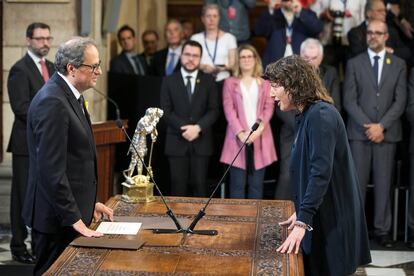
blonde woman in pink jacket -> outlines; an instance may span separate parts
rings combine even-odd
[[[273,114],[274,108],[274,102],[270,96],[270,84],[266,81],[260,78],[262,71],[262,66],[260,58],[257,52],[253,46],[245,44],[238,48],[237,59],[233,72],[234,76],[225,80],[223,90],[223,106],[226,119],[228,123],[226,134],[220,161],[226,164],[230,164],[239,149],[242,145],[250,131],[252,125],[256,122],[260,122],[259,128],[251,135],[247,142],[245,150],[240,153],[230,170],[230,198],[263,198],[263,183],[265,172],[265,168],[277,159],[271,128],[269,122]]]

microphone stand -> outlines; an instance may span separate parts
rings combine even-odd
[[[259,123],[256,122],[252,127],[252,128],[249,134],[244,141],[242,147],[241,147],[232,161],[227,167],[226,170],[214,189],[206,203],[200,210],[193,220],[189,227],[185,230],[185,233],[191,234],[206,235],[210,235],[210,236],[219,234],[217,230],[194,230],[195,227],[200,219],[204,217],[206,208],[207,208],[213,196],[222,183],[229,170],[239,155],[241,151],[245,146],[247,141],[254,131],[259,127]]]
[[[150,180],[153,182],[167,210],[166,214],[172,219],[177,229],[153,229],[154,234],[157,231],[163,232],[168,231],[168,233],[182,233],[186,231],[181,225],[173,212],[166,202],[164,197],[159,187],[153,178],[152,174],[149,173]],[[132,140],[126,131],[120,118],[120,110],[117,103],[112,99],[102,92],[97,89],[93,87],[95,91],[113,104],[116,110],[116,118],[115,122],[118,128],[120,128],[123,132],[132,146],[140,161],[143,165],[146,171],[149,171],[147,166],[138,152],[135,146],[132,142]]]
[[[162,193],[157,184],[153,178],[152,174],[150,173],[149,175],[150,179],[154,184],[159,194],[161,199],[167,210],[166,214],[172,219],[177,229],[152,229],[154,234],[155,233],[183,233],[187,230],[183,228],[175,215],[167,203],[166,204],[165,198]],[[146,171],[149,171],[147,166],[138,152],[135,146],[132,142],[132,140],[124,128],[122,120],[118,119],[116,121],[116,125],[121,129],[126,136],[131,145],[134,150],[140,161],[143,165]]]
[[[120,110],[118,104],[111,98],[99,90],[94,87],[92,87],[93,90],[106,99],[114,105],[116,113],[116,120],[120,120]]]

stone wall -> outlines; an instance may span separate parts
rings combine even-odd
[[[7,80],[9,71],[13,64],[19,59],[24,56],[27,50],[26,43],[25,32],[28,25],[33,22],[44,22],[51,26],[51,33],[54,38],[51,49],[47,57],[49,60],[54,61],[54,57],[59,44],[79,34],[80,14],[80,1],[74,0],[70,0],[63,3],[42,3],[34,1],[33,3],[19,3],[3,1],[3,109],[3,150],[6,150],[14,117],[10,107],[7,86]],[[102,0],[93,0],[91,13],[92,31],[90,36],[96,40],[98,45],[103,65],[102,69],[104,73],[99,80],[97,88],[102,91],[106,91],[107,52],[106,42],[107,42],[106,36],[101,36],[102,4]],[[106,101],[100,96],[93,93],[93,91],[85,91],[85,98],[88,102],[92,120],[95,121],[102,121],[106,119]],[[11,160],[11,155],[5,152],[2,166],[10,166]]]

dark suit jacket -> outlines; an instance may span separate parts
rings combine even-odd
[[[149,70],[151,75],[160,76],[165,76],[165,71],[168,53],[168,48],[165,48],[155,53],[153,57],[152,62],[151,69]],[[180,70],[181,66],[180,60],[179,62],[178,60],[176,67],[174,68],[174,72],[178,72]]]
[[[369,242],[363,205],[356,171],[348,141],[345,126],[339,113],[332,105],[322,102],[318,102],[307,107],[296,119],[295,141],[292,147],[290,174],[294,190],[295,205],[297,220],[313,226],[314,231],[306,231],[301,244],[305,253],[309,254],[311,250],[315,260],[320,256],[329,268],[330,275],[349,275],[355,272],[356,268],[371,261],[369,247]]]
[[[139,53],[139,57],[143,60],[144,60],[146,64],[147,70],[150,70],[152,63],[153,55],[148,56],[144,54],[146,53],[142,52],[140,55]]]
[[[405,109],[407,93],[406,88],[406,66],[404,61],[393,55],[386,53],[379,85],[376,83],[369,56],[367,51],[348,61],[346,71],[343,91],[344,107],[348,115],[347,129],[350,140],[368,141],[363,124],[372,123],[381,123],[385,129],[385,142],[396,142],[402,140],[402,127],[400,118]]]
[[[367,25],[365,21],[358,26],[351,29],[348,33],[349,46],[350,52],[349,58],[355,57],[357,55],[367,50],[367,43],[366,41]],[[405,60],[409,59],[411,54],[409,49],[404,43],[401,39],[399,35],[397,30],[388,24],[387,23],[388,29],[389,37],[386,42],[386,46],[394,49],[394,55],[395,55]]]
[[[208,156],[213,154],[213,145],[212,126],[218,117],[219,112],[218,101],[218,95],[213,77],[199,71],[197,78],[195,87],[192,98],[191,104],[190,104],[181,72],[177,72],[163,79],[161,91],[161,107],[164,111],[164,117],[168,125],[167,130],[165,151],[166,155],[175,156],[183,156],[187,153],[193,153],[200,155]],[[200,137],[190,143],[181,136],[181,126],[188,124],[198,124],[202,130]]]
[[[46,233],[56,233],[63,227],[70,226],[80,219],[88,226],[93,216],[96,194],[96,150],[91,127],[78,102],[67,84],[56,72],[45,86],[35,96],[29,108],[27,134],[30,161],[29,180],[23,212],[23,217],[26,224],[38,231]]]
[[[20,155],[28,155],[26,136],[26,128],[27,114],[30,103],[35,95],[45,83],[41,74],[33,60],[27,53],[25,56],[14,64],[10,70],[7,84],[10,102],[12,110],[15,116],[11,133],[9,144],[7,150],[9,152]],[[46,64],[50,77],[55,71],[54,66],[52,62],[46,60]]]
[[[283,57],[286,46],[286,32],[287,22],[280,8],[274,11],[273,15],[270,15],[269,11],[266,9],[259,18],[255,27],[255,34],[261,36],[265,36],[268,40],[267,46],[264,53],[263,60],[263,66],[265,67],[269,64]],[[307,38],[312,37],[317,38],[318,34],[322,31],[323,25],[314,12],[308,9],[302,9],[299,17],[295,17],[292,24],[293,31],[292,36],[292,49],[294,54],[300,54],[300,44]]]
[[[341,111],[341,100],[340,83],[336,68],[332,66],[321,64],[319,67],[319,74],[325,87],[330,95],[333,99],[334,101],[334,105],[340,113]]]
[[[133,68],[128,58],[124,52],[122,52],[122,53],[112,59],[110,63],[110,72],[113,73],[135,75],[134,69]],[[144,74],[146,74],[148,70],[146,61],[145,60],[142,56],[138,55],[137,56],[139,61],[144,71]]]

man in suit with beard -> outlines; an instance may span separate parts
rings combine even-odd
[[[372,182],[374,186],[374,234],[379,244],[388,248],[392,247],[393,243],[390,237],[391,223],[392,217],[390,192],[397,144],[402,138],[402,129],[401,116],[405,110],[407,96],[406,85],[406,66],[404,61],[396,56],[386,51],[386,42],[388,38],[388,29],[384,21],[374,20],[367,25],[367,39],[368,50],[349,60],[347,66],[344,85],[344,106],[348,116],[347,128],[348,136],[360,183],[363,200],[365,196],[366,188],[369,182],[370,173],[372,170]]]
[[[105,214],[111,220],[113,215],[113,211],[101,203],[96,203],[97,175],[96,151],[90,119],[83,97],[83,92],[95,86],[98,78],[102,74],[98,50],[93,40],[86,38],[76,37],[62,44],[56,53],[55,64],[57,71],[40,91],[35,96],[29,108],[27,126],[27,136],[30,162],[29,181],[24,205],[23,214],[26,225],[30,226],[37,237],[36,244],[36,253],[37,261],[34,271],[34,275],[41,275],[48,269],[71,241],[79,234],[88,237],[98,237],[103,235],[87,227],[93,219],[99,219]]]
[[[179,72],[175,72],[170,76],[164,78],[161,90],[161,106],[164,111],[167,124],[167,130],[165,152],[169,159],[171,178],[171,194],[177,196],[190,196],[193,190],[192,196],[207,197],[208,190],[206,184],[206,180],[208,169],[209,158],[213,153],[213,134],[212,126],[218,116],[218,95],[213,77],[204,73],[199,70],[202,52],[202,46],[197,42],[190,40],[184,43],[180,60],[182,66]]]
[[[10,215],[12,237],[10,243],[10,247],[13,260],[24,263],[35,263],[34,257],[28,251],[24,242],[28,235],[27,230],[21,215],[23,203],[27,185],[29,168],[29,161],[26,137],[26,126],[27,114],[30,103],[33,98],[38,91],[55,71],[53,63],[45,59],[50,49],[51,43],[53,39],[50,32],[50,28],[46,23],[36,22],[28,26],[26,32],[26,39],[28,50],[24,57],[22,58],[13,65],[10,71],[7,84],[11,108],[15,116],[10,139],[7,151],[12,153],[12,168],[13,172],[12,181]],[[34,248],[36,237],[32,234],[32,251]]]

